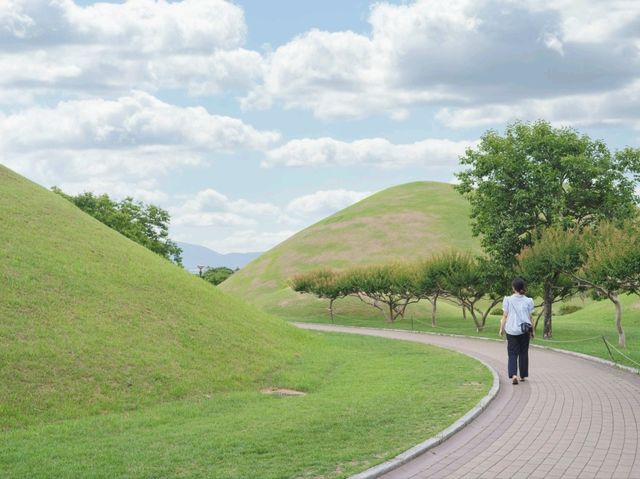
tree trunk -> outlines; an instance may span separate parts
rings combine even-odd
[[[539,321],[542,316],[544,312],[544,308],[543,310],[539,312],[535,321],[535,323],[533,327],[534,328],[534,332],[537,336],[537,330]]]
[[[494,300],[484,313],[482,315],[482,326],[484,327],[486,324],[486,320],[491,311],[496,305],[500,303],[501,299],[496,299],[498,300]]]
[[[470,309],[470,312],[474,323],[476,327],[477,332],[481,332],[483,329],[483,325],[480,324],[477,319],[476,313],[473,307],[473,305]]]
[[[466,308],[464,304],[462,306],[463,317],[466,321],[467,317],[466,312]]]
[[[544,322],[543,339],[552,339],[552,309],[553,297],[552,282],[548,280],[544,284],[543,298],[544,304]]]
[[[436,327],[436,311],[437,305],[436,307],[438,296],[437,294],[436,294],[433,299],[432,304],[432,310],[431,319],[432,327]]]
[[[610,300],[614,303],[615,309],[615,325],[618,333],[619,339],[619,345],[624,348],[626,344],[625,334],[621,324],[622,309],[617,294],[613,293],[609,293],[608,296]]]
[[[329,309],[331,321],[331,323],[334,323],[334,319],[333,304],[335,298],[331,298],[330,300]]]
[[[393,323],[395,319],[394,312],[394,308],[392,303],[390,301],[389,303],[389,321]]]

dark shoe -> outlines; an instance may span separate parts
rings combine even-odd
[[[520,382],[524,382],[526,378],[524,377],[520,377],[519,380]]]
[[[512,380],[512,384],[514,385],[518,385],[518,380],[515,376]]]

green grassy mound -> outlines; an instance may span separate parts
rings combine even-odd
[[[287,279],[297,273],[320,267],[342,268],[362,264],[373,264],[399,260],[414,260],[453,248],[464,250],[480,251],[478,239],[472,237],[469,219],[469,204],[449,184],[430,182],[416,182],[387,189],[371,196],[335,214],[300,232],[259,257],[219,286],[225,291],[237,295],[266,310],[284,317],[297,318],[304,315],[314,316],[326,308],[306,296],[297,295],[286,286]],[[350,310],[365,316],[369,310],[358,301],[346,300]]]
[[[351,338],[301,331],[222,292],[93,220],[63,199],[0,166],[0,410],[0,468],[3,477],[279,477],[302,476],[342,477],[380,462],[451,424],[487,392],[491,377],[484,367],[469,358],[435,348],[369,338]],[[304,397],[276,398],[259,393],[265,387],[295,388],[308,394]]]
[[[305,346],[305,334],[228,296],[99,223],[63,199],[0,166],[0,385],[0,427],[4,427],[130,409],[159,402],[240,389],[255,388],[262,377],[296,356]]]

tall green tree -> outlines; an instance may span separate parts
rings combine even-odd
[[[628,148],[613,154],[601,140],[594,140],[570,128],[556,128],[544,120],[532,123],[516,122],[508,126],[503,136],[493,130],[485,133],[477,147],[468,149],[460,161],[467,169],[457,175],[460,182],[455,188],[470,201],[473,234],[480,237],[483,248],[492,258],[509,268],[515,264],[518,253],[525,247],[533,244],[536,232],[557,224],[565,229],[574,228],[580,229],[604,219],[623,220],[637,215],[638,198],[633,191],[640,167],[640,149]],[[550,326],[547,334],[551,334],[551,304],[545,306],[545,324]],[[554,288],[551,283],[547,281],[547,288]],[[544,297],[550,297],[548,289]]]
[[[180,265],[182,260],[181,256],[182,250],[169,237],[168,229],[171,217],[167,211],[153,204],[146,204],[128,197],[121,201],[117,202],[113,200],[106,194],[98,195],[88,192],[72,196],[65,193],[59,188],[54,186],[51,190],[74,204],[86,213],[94,217],[99,221],[152,251]]]

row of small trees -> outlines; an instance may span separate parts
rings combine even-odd
[[[469,314],[479,332],[483,329],[491,309],[495,307],[510,290],[510,279],[509,272],[484,258],[474,257],[469,253],[453,252],[439,254],[421,261],[356,267],[339,271],[324,269],[314,270],[297,275],[290,279],[289,284],[293,290],[302,293],[309,293],[329,300],[329,312],[333,321],[333,304],[336,299],[348,296],[353,296],[383,312],[387,320],[391,322],[404,317],[407,306],[422,300],[430,302],[432,326],[436,324],[437,303],[439,299],[446,299],[460,306],[465,317]],[[490,299],[486,304],[482,299]]]
[[[625,347],[625,336],[621,321],[622,313],[619,295],[625,293],[640,294],[640,226],[637,221],[628,221],[619,226],[605,221],[587,228],[566,230],[561,226],[544,228],[533,245],[524,247],[514,268],[510,269],[484,257],[474,257],[469,253],[453,252],[443,253],[421,261],[356,267],[339,271],[324,269],[313,270],[293,277],[288,281],[292,289],[301,293],[309,293],[329,300],[329,312],[333,321],[335,299],[353,296],[383,312],[390,323],[404,317],[407,306],[422,300],[430,301],[432,308],[431,317],[432,325],[436,326],[436,312],[438,299],[444,299],[460,306],[465,317],[470,316],[479,332],[485,327],[487,317],[504,296],[511,293],[510,282],[515,275],[522,275],[529,281],[531,294],[542,298],[542,313],[550,312],[551,304],[582,292],[588,292],[596,299],[609,299],[615,305],[615,323],[621,346]]]

